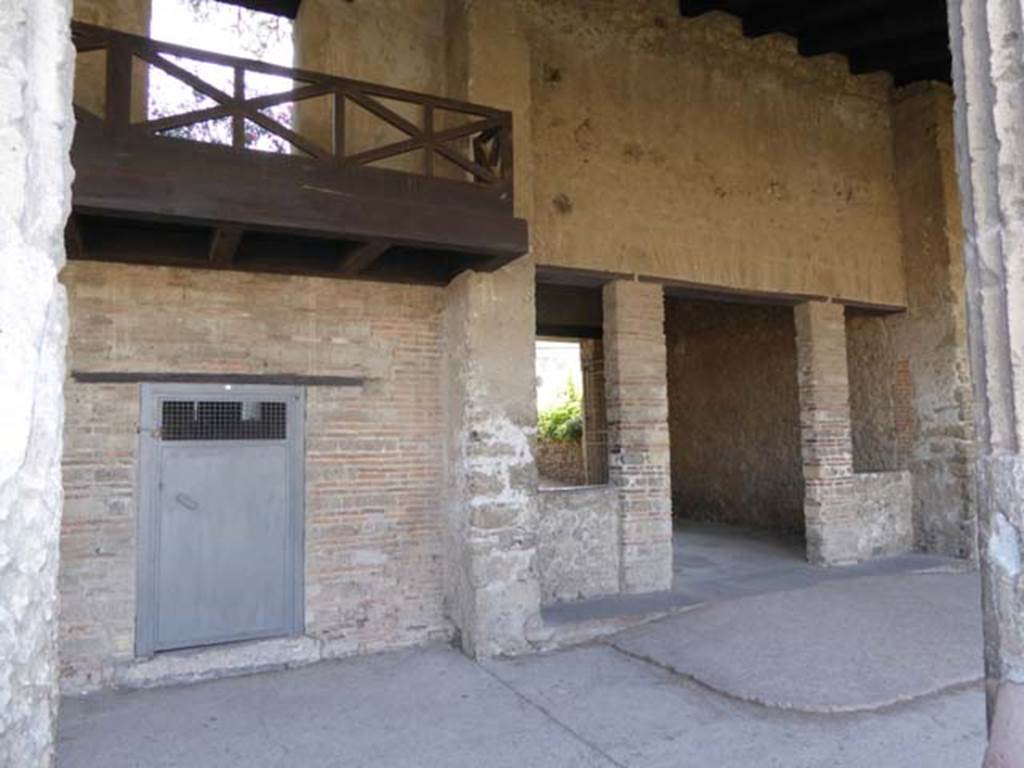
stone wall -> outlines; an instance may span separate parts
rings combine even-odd
[[[721,13],[683,20],[677,0],[592,0],[520,0],[532,50],[533,136],[536,161],[534,234],[538,264],[654,276],[716,286],[839,297],[901,306],[905,299],[898,204],[894,187],[887,76],[851,76],[845,57],[799,58],[794,40],[778,34],[752,40],[742,37],[739,20]]]
[[[674,515],[687,518],[795,530],[803,530],[803,480],[801,469],[795,338],[792,308],[736,304],[693,302],[670,298],[666,302],[666,330],[668,354],[669,419],[672,455],[672,494]]]
[[[848,309],[846,313],[847,350],[854,468],[859,472],[895,470],[906,466],[913,423],[906,383],[909,373],[909,361],[905,358],[898,358],[894,345],[891,317]],[[898,382],[905,385],[898,391]]]
[[[69,366],[72,370],[234,373],[286,373],[366,377],[363,387],[312,387],[307,390],[306,439],[306,632],[321,644],[324,657],[397,646],[449,634],[442,610],[442,546],[441,489],[443,478],[442,322],[443,292],[435,289],[291,277],[75,262],[65,271],[72,316]],[[62,668],[69,687],[87,687],[115,681],[133,657],[134,636],[136,427],[140,392],[137,386],[67,383],[68,411],[64,473],[67,502],[62,534]]]
[[[619,592],[618,491],[609,485],[599,487],[541,490],[538,497],[539,515],[537,557],[543,603],[586,598]]]
[[[60,474],[63,360],[67,326],[65,293],[56,280],[64,261],[63,228],[69,211],[72,174],[68,154],[74,121],[71,112],[72,51],[69,38],[70,3],[60,0],[17,0],[4,3],[0,15],[0,147],[0,264],[4,265],[0,286],[0,426],[0,765],[33,767],[53,766],[57,697],[57,608],[58,539],[62,502]]]
[[[446,545],[445,606],[459,633],[458,641],[466,653],[474,657],[517,653],[529,649],[528,636],[539,624],[540,591],[536,560],[537,534],[537,476],[532,447],[536,432],[533,325],[534,321],[533,264],[524,259],[488,276],[464,272],[447,287],[444,320],[447,406],[447,441],[445,503]]]
[[[538,473],[542,487],[546,482],[558,485],[579,486],[588,484],[583,459],[583,449],[581,441],[561,441],[538,438],[535,455]]]
[[[860,472],[854,474],[853,490],[857,503],[857,519],[860,538],[857,546],[859,559],[900,554],[910,551],[914,548],[914,534],[912,514],[912,487],[910,471]]]
[[[896,92],[892,107],[897,190],[903,235],[903,256],[907,287],[907,312],[892,316],[889,322],[897,357],[908,365],[914,422],[906,466],[913,473],[915,535],[919,548],[958,557],[975,557],[976,545],[973,464],[974,450],[974,408],[968,355],[962,225],[954,162],[952,93],[942,84],[919,83]]]

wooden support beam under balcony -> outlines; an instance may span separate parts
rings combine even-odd
[[[509,113],[489,107],[195,50],[76,22],[73,35],[80,52],[107,57],[102,114],[76,93],[77,128],[71,153],[76,175],[73,191],[75,258],[194,264],[206,268],[253,269],[443,284],[464,269],[492,271],[523,254],[528,249],[527,224],[512,214],[512,122]],[[154,115],[152,105],[138,105],[138,92],[149,76],[172,80],[198,94],[194,104]],[[366,136],[351,136],[345,109],[360,109],[365,119],[380,121],[377,134],[400,135],[367,147]],[[133,255],[123,244],[156,227],[176,234]],[[192,244],[178,254],[165,243],[191,241],[185,232],[201,232],[206,241],[204,258],[196,260]],[[334,123],[302,122],[304,108],[318,99]],[[234,74],[230,85],[209,74],[209,67]],[[267,93],[267,78],[287,84]],[[322,262],[310,263],[309,254],[322,254]],[[274,241],[273,259],[265,244]]]

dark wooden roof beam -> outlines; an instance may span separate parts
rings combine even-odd
[[[856,19],[888,6],[891,0],[832,0],[825,2],[818,0],[792,0],[784,3],[771,3],[754,9],[744,16],[743,23],[744,34],[749,37],[756,37],[779,32],[796,35],[803,31],[829,24]]]
[[[892,71],[894,84],[899,88],[914,82],[932,80],[945,82],[949,81],[952,65],[951,55],[943,59],[915,66],[909,66]]]
[[[739,15],[747,9],[749,3],[742,0],[680,0],[680,12],[683,17],[694,18],[713,11],[722,11]]]
[[[849,53],[850,70],[854,74],[863,74],[882,70],[897,71],[920,67],[937,66],[950,58],[945,35],[936,35],[854,50]]]
[[[917,3],[896,13],[833,24],[800,33],[799,52],[805,56],[814,56],[834,52],[846,53],[852,50],[934,34],[945,34],[946,19],[941,1],[929,0],[925,3]]]

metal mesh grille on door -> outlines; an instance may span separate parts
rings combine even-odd
[[[265,401],[235,401],[167,400],[162,403],[161,438],[166,441],[201,440],[285,440],[287,435],[287,408],[285,402]]]

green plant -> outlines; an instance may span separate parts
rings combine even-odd
[[[573,442],[581,440],[583,432],[582,405],[582,398],[571,377],[567,380],[567,386],[558,403],[539,413],[538,420],[538,432],[540,437],[547,440],[563,442]]]

